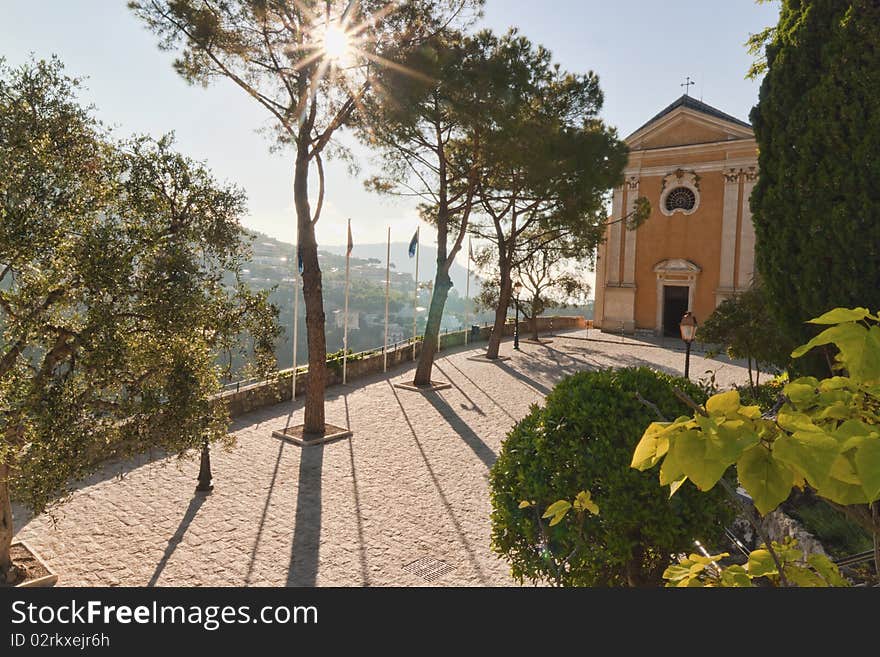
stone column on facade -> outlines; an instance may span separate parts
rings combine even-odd
[[[601,328],[604,317],[604,302],[606,275],[607,247],[607,243],[602,243],[597,249],[594,289],[593,323],[596,328]]]
[[[719,302],[735,290],[734,272],[735,266],[737,232],[737,220],[739,208],[739,199],[740,171],[736,169],[729,169],[722,172],[724,180],[724,189],[721,238],[719,287],[716,297],[716,302]]]
[[[623,187],[614,189],[612,208],[612,212],[610,230],[610,234],[607,245],[606,252],[606,260],[605,264],[607,285],[619,286],[620,280],[619,272],[620,268],[621,224],[623,201]]]
[[[625,244],[623,284],[627,286],[635,286],[636,251],[637,231],[627,229],[624,222],[623,228],[625,229]],[[626,182],[626,213],[622,216],[628,216],[634,211],[639,192],[639,178],[636,176],[629,176]]]
[[[755,267],[755,235],[749,199],[757,181],[757,170],[753,166],[744,172],[743,207],[742,222],[740,238],[740,254],[737,287],[741,289],[750,288],[753,282]]]

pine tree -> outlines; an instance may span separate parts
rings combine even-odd
[[[783,0],[778,25],[756,38],[766,42],[766,74],[760,90],[760,100],[751,115],[759,147],[760,178],[751,198],[757,240],[756,260],[783,335],[793,345],[806,342],[812,329],[803,322],[835,307],[880,307],[880,76],[880,4],[875,0]]]

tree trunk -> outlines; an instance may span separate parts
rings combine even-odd
[[[443,311],[452,283],[445,266],[446,258],[444,254],[442,265],[438,249],[438,265],[422,347],[414,380],[414,386],[425,386],[430,385],[434,359],[438,346],[439,334]]]
[[[12,565],[10,553],[10,548],[14,532],[11,504],[8,479],[10,468],[5,464],[0,464],[0,583],[8,582],[8,578]]]
[[[326,352],[325,319],[322,290],[322,278],[317,255],[317,246],[308,195],[309,159],[305,156],[298,156],[296,163],[294,181],[294,196],[298,226],[298,245],[303,264],[303,295],[306,314],[306,322],[308,353],[308,371],[306,386],[304,433],[323,435],[325,424],[324,399],[326,379]],[[307,149],[299,148],[300,153],[308,153]]]
[[[641,547],[635,547],[630,558],[626,563],[625,570],[627,582],[627,587],[636,588],[644,586],[642,570],[643,553]]]
[[[531,317],[528,319],[531,323],[531,327],[533,339],[537,342],[539,341],[539,335],[537,319],[539,313],[538,312],[537,304],[533,300],[532,305]]]
[[[749,355],[747,360],[748,366],[749,382],[752,393],[755,391],[753,378],[752,367],[752,359]]]
[[[498,358],[500,345],[502,339],[507,317],[507,311],[509,306],[512,293],[512,283],[510,277],[510,271],[509,267],[502,265],[500,273],[500,282],[501,286],[498,303],[496,310],[494,326],[488,343],[487,358],[492,359]]]

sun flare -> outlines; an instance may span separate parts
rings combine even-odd
[[[339,24],[331,23],[325,29],[322,40],[322,49],[326,57],[335,63],[339,63],[349,59],[352,53],[352,43],[349,35]]]

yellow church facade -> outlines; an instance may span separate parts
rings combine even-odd
[[[690,309],[701,323],[723,299],[751,286],[753,281],[755,237],[748,200],[757,178],[757,147],[751,125],[686,95],[671,104],[626,139],[630,152],[624,184],[613,192],[612,211],[605,237],[597,253],[594,326],[611,332],[649,331],[657,335],[678,336],[678,325],[684,313]],[[635,230],[629,230],[625,221],[642,195],[651,202],[651,216]]]

